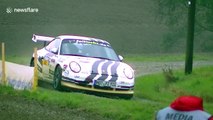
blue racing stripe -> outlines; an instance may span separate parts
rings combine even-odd
[[[107,68],[110,67],[108,66],[114,62],[110,61],[107,61],[109,62],[104,63],[101,69],[102,71],[101,70],[102,74],[101,72],[101,77],[98,78],[98,80],[103,80],[103,81],[107,79],[108,75]]]
[[[111,68],[112,75],[111,73],[112,77],[109,81],[116,81],[118,77],[117,73],[117,69],[120,63],[119,62],[115,62]]]
[[[99,60],[95,62],[92,67],[92,71],[91,75],[88,76],[85,80],[85,81],[90,82],[92,82],[95,77],[97,76],[98,72],[98,67],[100,63],[106,61],[104,60]]]

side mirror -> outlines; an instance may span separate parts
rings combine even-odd
[[[52,50],[51,48],[51,52],[55,54],[59,53],[58,52],[58,49],[57,48],[53,48]]]
[[[122,57],[124,56],[118,55],[119,60],[122,61],[123,61],[124,58]]]

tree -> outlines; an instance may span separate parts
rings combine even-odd
[[[177,47],[180,47],[176,45],[184,45],[184,41],[186,36],[187,27],[188,5],[188,0],[157,0],[156,3],[158,7],[157,6],[156,13],[156,21],[157,21],[167,26],[169,32],[163,35],[164,37],[161,45],[165,51],[166,52],[173,50],[178,50]],[[200,52],[202,52],[213,51],[213,45],[211,45],[212,41],[212,35],[208,36],[213,32],[213,0],[197,0],[196,3],[196,12],[195,17],[196,15],[195,24],[195,28],[196,26],[195,32],[195,36],[202,38],[202,39],[198,40],[199,44],[195,44],[195,45]],[[203,35],[208,39],[203,39],[202,34],[205,34],[208,33],[208,35]],[[179,49],[179,52],[182,52],[183,49]]]
[[[211,0],[197,0],[197,4],[196,7],[197,5],[196,9],[197,7],[196,12],[196,24],[203,29],[209,31],[213,32],[213,1]]]
[[[164,41],[166,46],[170,46],[175,45],[176,42],[179,38],[177,37],[182,37],[186,35],[182,34],[175,38],[176,34],[180,34],[177,31],[185,30],[185,26],[187,26],[186,19],[185,19],[187,15],[187,8],[189,8],[188,30],[187,39],[186,57],[185,72],[186,74],[190,74],[192,72],[193,56],[193,52],[194,26],[194,16],[196,16],[195,22],[197,30],[197,34],[202,32],[204,31],[213,32],[213,1],[211,0],[197,0],[197,2],[194,1],[196,0],[188,0],[190,1],[184,0],[158,0],[158,10],[157,12],[159,13],[158,17],[160,21],[167,25],[170,29],[171,30],[169,34],[166,34],[171,36],[165,38],[169,38],[173,41],[172,42],[166,43],[169,39],[165,39]],[[196,14],[195,11],[195,4],[193,3],[196,3]],[[175,37],[170,37],[172,36],[174,36]]]
[[[186,20],[187,12],[186,12],[188,8],[188,0],[157,0],[157,6],[158,6],[157,10],[158,16],[157,15],[158,21],[162,22],[171,27],[175,27],[179,26],[181,28],[180,26],[182,25],[186,25],[184,21]],[[196,19],[196,24],[200,29],[213,32],[213,0],[197,0],[196,3],[196,15],[195,13]]]

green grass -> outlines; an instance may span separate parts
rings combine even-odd
[[[148,75],[137,78],[135,95],[142,98],[146,98],[149,99],[163,103],[168,103],[173,99],[181,95],[194,95],[199,96],[203,98],[205,102],[206,108],[208,110],[212,113],[213,111],[212,107],[213,103],[212,104],[213,98],[212,93],[213,83],[212,85],[213,80],[213,76],[212,72],[213,70],[213,66],[209,66],[207,67],[195,68],[192,74],[186,76],[182,71],[175,71],[174,76],[178,78],[179,79],[175,82],[171,83],[166,82],[163,74]]]
[[[88,112],[92,114],[98,114],[102,116],[105,118],[117,120],[130,119],[139,119],[143,117],[145,119],[149,119],[149,116],[145,115],[148,113],[152,114],[152,111],[154,111],[154,109],[159,104],[154,104],[151,102],[140,102],[140,100],[131,100],[117,99],[113,99],[102,97],[98,97],[93,95],[89,95],[80,93],[68,93],[53,91],[48,90],[41,88],[37,89],[39,90],[35,92],[22,91],[24,92],[11,91],[13,90],[1,86],[0,93],[3,94],[13,94],[13,95],[25,97],[29,99],[35,99],[42,102],[46,102],[49,104],[57,105],[60,107],[66,107],[70,109],[74,109]],[[143,109],[149,107],[152,106],[150,109]]]
[[[20,64],[25,65],[29,65],[30,63],[31,57],[33,56],[18,56],[15,55],[11,56],[6,56],[6,61]],[[33,53],[32,52],[32,54],[33,54]]]
[[[204,107],[208,112],[213,113],[213,98],[212,93],[213,83],[212,85],[213,75],[212,73],[213,69],[213,65],[208,67],[196,68],[191,75],[185,76],[181,71],[175,71],[174,74],[179,79],[175,82],[171,83],[167,83],[162,73],[150,75],[143,76],[136,79],[135,93],[134,97],[130,100],[120,99],[115,99],[86,94],[82,93],[72,92],[62,92],[54,91],[42,88],[39,87],[37,91],[32,92],[26,91],[15,91],[11,88],[0,86],[0,94],[11,94],[15,96],[21,96],[31,100],[32,99],[61,107],[66,107],[72,109],[89,112],[92,115],[97,114],[103,117],[103,118],[119,120],[126,119],[133,119],[138,120],[142,118],[146,120],[154,119],[155,112],[164,107],[169,105],[169,103],[177,97],[181,95],[194,95],[201,96],[204,100]]]

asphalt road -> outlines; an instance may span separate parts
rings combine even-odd
[[[184,71],[185,63],[186,62],[181,61],[177,61],[175,62],[131,62],[127,63],[135,70],[135,76],[137,77],[149,74],[151,74],[155,73],[162,72],[162,69],[166,67],[169,67],[174,70],[181,69]],[[213,61],[194,61],[193,64],[193,68],[204,66],[206,66],[213,65]]]

